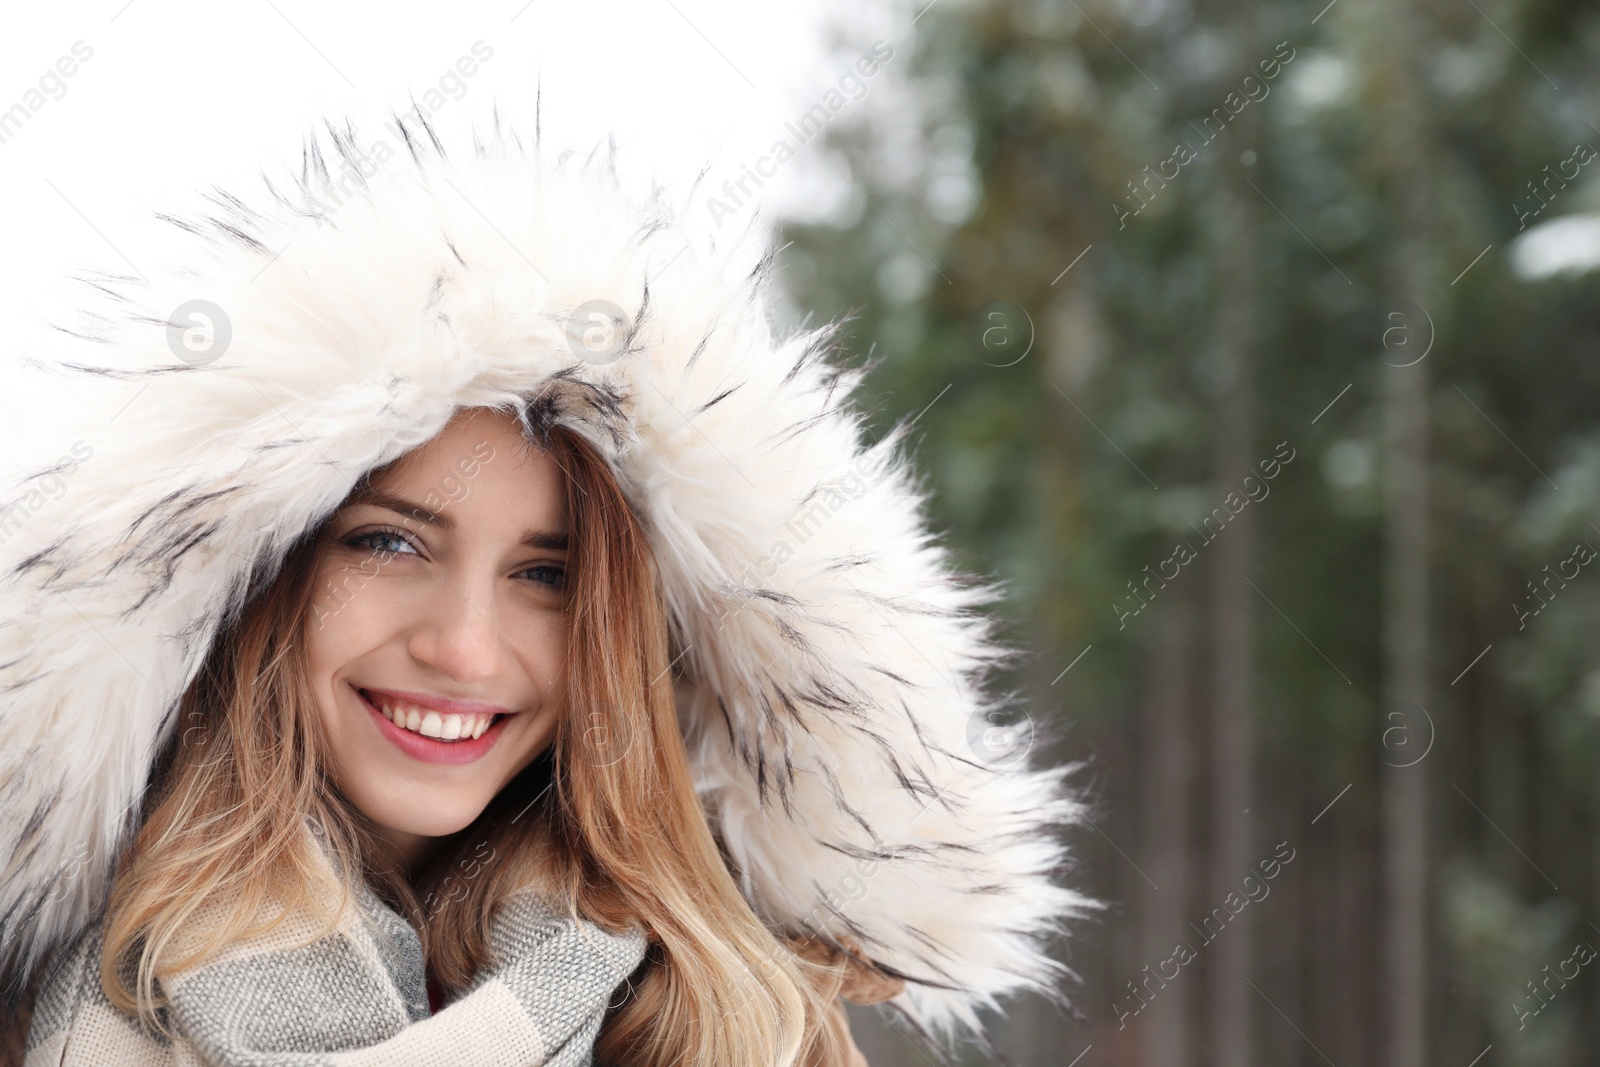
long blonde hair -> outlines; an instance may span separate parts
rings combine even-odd
[[[549,752],[509,785],[412,880],[377,857],[371,822],[344,799],[328,776],[325,740],[307,679],[301,630],[312,603],[322,534],[306,537],[224,628],[180,705],[177,735],[159,762],[138,839],[118,869],[105,920],[101,984],[118,1008],[161,1030],[158,977],[198,966],[235,941],[272,929],[291,912],[323,917],[322,933],[331,932],[359,877],[418,928],[430,973],[449,996],[463,990],[492,959],[487,930],[499,900],[535,882],[551,887],[575,914],[615,930],[636,919],[649,929],[651,949],[609,1010],[596,1047],[598,1059],[613,1065],[830,1063],[840,1051],[828,1018],[841,967],[809,959],[767,929],[740,894],[696,797],[675,713],[666,621],[657,571],[645,534],[602,456],[578,434],[556,426],[536,441],[564,467],[569,521],[568,706]],[[331,885],[301,828],[308,817],[323,829],[337,863],[339,884]],[[203,907],[208,920],[199,936],[191,929]]]

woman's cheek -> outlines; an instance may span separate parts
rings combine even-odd
[[[402,558],[387,563],[376,577],[364,584],[359,594],[351,600],[352,616],[351,632],[356,639],[371,642],[404,632],[413,622],[433,620],[441,609],[459,603],[461,596],[459,589],[441,569],[416,559]]]
[[[389,567],[382,567],[370,578],[360,565],[340,563],[327,565],[317,578],[312,606],[306,621],[307,658],[316,685],[332,693],[334,680],[346,668],[402,632],[405,619],[416,611],[416,591]]]
[[[566,652],[566,622],[563,611],[541,607],[525,614],[519,623],[514,641],[517,653],[532,669],[533,679],[544,702],[559,700],[564,687]]]

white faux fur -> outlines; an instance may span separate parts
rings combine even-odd
[[[899,453],[904,427],[870,448],[848,399],[860,376],[825,364],[832,327],[777,340],[765,316],[771,263],[733,277],[731,249],[717,250],[663,199],[634,203],[604,163],[548,159],[498,125],[488,143],[448,158],[431,134],[342,197],[330,197],[328,165],[365,171],[348,130],[313,144],[299,179],[249,202],[220,193],[215,216],[173,220],[193,234],[185,266],[110,283],[84,332],[0,368],[2,388],[50,416],[61,440],[82,440],[93,456],[13,487],[26,521],[0,527],[0,855],[0,949],[24,967],[96,913],[156,748],[178,726],[170,712],[205,654],[223,610],[255,570],[328,515],[361,474],[435,435],[458,406],[541,402],[601,447],[652,534],[668,597],[681,717],[702,798],[755,907],[776,930],[858,937],[876,962],[913,980],[898,1005],[934,1031],[978,1025],[975,1011],[1020,988],[1055,986],[1063,972],[1043,953],[1045,936],[1095,905],[1051,880],[1066,856],[1055,834],[1083,817],[1057,770],[989,766],[970,747],[993,700],[980,690],[983,671],[1005,655],[978,609],[994,590],[957,580],[921,518],[922,494]],[[213,300],[231,319],[232,343],[217,362],[190,366],[169,350],[166,317],[193,298]],[[624,308],[635,325],[626,356],[605,364],[575,358],[564,325],[573,308],[599,298]]]

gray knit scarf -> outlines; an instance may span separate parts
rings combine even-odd
[[[112,1006],[101,989],[99,970],[103,919],[55,954],[37,997],[23,1064],[27,1067],[95,1065],[254,1067],[392,1067],[457,1063],[474,1067],[573,1067],[592,1063],[592,1047],[612,995],[642,960],[648,943],[642,927],[618,935],[564,913],[532,892],[517,893],[495,914],[489,933],[497,964],[480,972],[468,990],[436,1014],[430,1013],[420,939],[408,923],[363,885],[358,887],[358,904],[337,932],[299,949],[291,947],[307,928],[294,922],[229,949],[203,966],[161,984],[171,1002],[163,1011],[176,1042],[144,1030]]]

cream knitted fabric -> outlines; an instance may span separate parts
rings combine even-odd
[[[420,940],[409,924],[364,887],[337,932],[297,949],[308,926],[291,920],[266,935],[232,946],[220,956],[162,986],[172,1000],[164,1015],[177,1041],[143,1030],[109,1003],[98,981],[103,919],[58,953],[38,994],[24,1067],[190,1067],[406,1067],[417,1064],[471,1064],[475,1067],[569,1067],[592,1063],[593,1045],[612,994],[642,962],[648,939],[641,927],[618,935],[560,912],[530,891],[513,896],[491,922],[490,940],[499,964],[480,973],[468,992],[430,1016]]]

